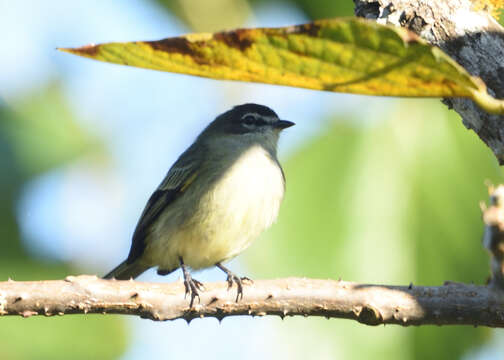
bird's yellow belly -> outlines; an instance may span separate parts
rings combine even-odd
[[[153,265],[163,269],[172,269],[178,267],[178,257],[182,256],[185,263],[194,269],[199,269],[212,266],[219,262],[227,260],[237,255],[249,246],[252,241],[257,237],[276,220],[284,193],[284,182],[282,173],[279,167],[261,147],[252,147],[238,159],[235,163],[214,185],[211,190],[202,197],[193,215],[173,232],[161,235],[159,239],[152,244],[151,250]]]

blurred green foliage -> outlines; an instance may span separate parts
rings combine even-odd
[[[340,16],[352,16],[354,13],[354,5],[352,0],[339,0],[335,1],[329,0],[287,0],[282,2],[286,4],[291,4],[297,7],[304,12],[309,19],[313,20],[318,19],[322,19]],[[253,5],[257,5],[271,3],[271,1],[265,0],[250,0],[249,2]]]
[[[50,83],[45,87],[26,95],[22,98],[10,103],[11,108],[15,108],[15,112],[11,112],[10,116],[3,117],[0,129],[5,135],[20,170],[24,176],[34,176],[74,159],[78,156],[92,151],[96,153],[102,151],[101,144],[75,122],[74,116],[65,100],[61,89],[58,83]]]
[[[247,257],[258,278],[267,277],[301,276],[350,280],[366,283],[440,285],[446,280],[484,284],[488,274],[488,257],[481,244],[483,226],[478,203],[488,197],[484,180],[503,181],[503,176],[492,153],[472,132],[465,129],[455,113],[446,109],[440,102],[431,100],[404,101],[390,102],[373,112],[373,125],[353,126],[357,119],[330,119],[327,130],[298,150],[285,164],[287,191],[277,224],[247,252]],[[321,320],[306,326],[317,328],[321,337],[338,334],[346,340],[333,342],[333,356],[345,354],[355,358],[418,359],[434,358],[458,359],[468,350],[483,343],[489,336],[490,330],[470,327],[440,327],[426,326],[406,329],[393,326],[378,329],[340,320]],[[364,337],[367,346],[360,346]]]
[[[35,317],[27,319],[21,319],[12,317],[4,318],[0,327],[0,359],[11,360],[38,359],[63,360],[115,359],[124,351],[126,340],[123,320],[118,317],[95,315],[68,315],[63,317]]]
[[[0,101],[0,182],[0,237],[1,241],[0,264],[0,280],[12,279],[17,280],[61,279],[67,275],[70,270],[67,264],[30,257],[22,245],[16,212],[17,202],[25,184],[41,174],[75,159],[83,154],[96,153],[104,150],[99,141],[82,128],[76,121],[75,117],[65,100],[60,87],[55,84],[51,84],[46,87],[9,103],[9,107]],[[126,341],[123,320],[117,317],[75,316],[66,316],[62,318],[45,318],[39,317],[30,319],[10,318],[3,318],[0,328],[0,359],[114,359],[124,351]]]
[[[194,31],[201,32],[213,32],[242,27],[245,22],[253,13],[253,9],[259,6],[270,4],[290,5],[299,8],[310,19],[320,19],[341,16],[353,16],[353,2],[349,0],[342,0],[338,1],[328,0],[284,0],[280,1],[260,0],[215,0],[211,1],[203,0],[151,0],[162,6],[175,15]]]

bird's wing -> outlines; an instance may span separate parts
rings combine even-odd
[[[175,164],[171,167],[163,181],[149,199],[136,227],[133,235],[131,248],[126,263],[131,264],[143,254],[146,245],[145,240],[151,226],[158,218],[162,212],[176,200],[189,186],[194,181],[198,175],[199,165],[201,161],[196,159],[193,155],[194,147],[190,147],[186,152],[182,154]]]

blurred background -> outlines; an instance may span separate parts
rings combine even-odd
[[[175,159],[216,115],[239,103],[256,102],[270,106],[282,117],[298,124],[284,133],[279,152],[287,178],[287,194],[277,223],[229,266],[236,272],[254,278],[300,276],[392,284],[441,285],[446,280],[484,284],[488,275],[488,258],[481,245],[482,225],[478,203],[487,198],[485,181],[500,182],[504,177],[489,149],[461,124],[460,118],[436,100],[408,100],[344,95],[265,85],[218,81],[100,63],[57,52],[54,48],[112,41],[152,40],[197,31],[214,31],[243,26],[282,26],[305,22],[315,18],[352,15],[353,1],[315,0],[252,1],[238,0],[7,1],[0,0],[0,30],[2,42],[0,65],[0,280],[58,279],[81,273],[103,275],[127,256],[131,234],[146,201]],[[281,358],[302,359],[372,358],[377,359],[501,359],[504,355],[503,332],[483,328],[461,327],[369,327],[347,320],[308,318],[235,318],[194,320],[189,326],[183,321],[158,323],[122,316],[72,316],[49,318],[0,318],[0,359],[199,359],[204,358],[233,359]],[[161,278],[150,270],[139,278],[144,281],[178,281],[180,272]],[[222,272],[208,269],[195,276],[202,281],[224,281]]]

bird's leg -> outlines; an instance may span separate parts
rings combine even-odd
[[[234,281],[235,284],[236,282],[237,288],[237,292],[236,301],[237,303],[240,298],[243,299],[243,281],[248,281],[252,282],[252,280],[246,277],[239,277],[224,266],[220,263],[216,263],[216,266],[220,269],[227,274],[228,289],[232,287]]]
[[[204,288],[203,284],[199,280],[193,279],[189,271],[183,261],[183,257],[179,257],[180,266],[183,272],[184,279],[185,293],[186,298],[189,293],[191,297],[190,304],[190,308],[192,308],[195,299],[197,296],[200,302],[200,298],[198,290],[203,290]]]

